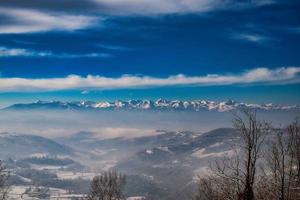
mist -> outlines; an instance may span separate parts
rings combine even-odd
[[[160,112],[154,111],[126,111],[122,110],[104,111],[76,111],[41,110],[37,111],[0,111],[0,132],[9,132],[25,134],[32,134],[52,138],[69,136],[82,131],[94,132],[100,138],[129,137],[139,137],[157,134],[156,130],[179,131],[205,132],[216,128],[231,127],[234,114],[230,112],[212,112],[208,111],[194,112],[164,111]],[[284,126],[299,116],[299,112],[293,111],[259,111],[257,114],[259,118],[269,121],[275,126]]]

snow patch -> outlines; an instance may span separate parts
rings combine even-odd
[[[229,150],[221,152],[215,152],[209,153],[205,153],[206,149],[204,148],[197,150],[192,153],[191,156],[194,157],[201,159],[203,158],[212,157],[224,157],[222,156],[230,157],[234,155],[235,153],[235,151],[233,150]]]
[[[148,149],[146,151],[147,154],[153,154],[153,151]]]

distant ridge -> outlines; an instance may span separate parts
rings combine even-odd
[[[21,104],[15,104],[5,108],[2,110],[21,110],[44,109],[52,109],[75,110],[161,110],[170,111],[174,110],[183,111],[201,111],[205,110],[210,111],[226,112],[238,109],[244,109],[249,108],[259,110],[300,110],[300,105],[286,105],[264,104],[251,104],[239,102],[231,100],[219,102],[203,100],[189,100],[191,101],[172,100],[159,99],[155,101],[149,100],[132,100],[126,101],[118,100],[113,102],[103,101],[95,102],[97,101],[73,101],[69,102],[55,101],[38,101],[33,103]]]

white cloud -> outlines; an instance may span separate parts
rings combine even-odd
[[[107,11],[112,14],[119,15],[150,15],[163,14],[180,13],[201,12],[205,12],[214,9],[217,7],[222,6],[222,0],[166,0],[164,1],[158,0],[104,0],[94,0],[101,5],[105,5],[107,7]]]
[[[61,14],[53,13],[47,13],[34,10],[21,9],[3,8],[0,7],[0,11],[1,15],[6,17],[9,23],[5,23],[0,26],[0,34],[13,33],[25,33],[40,32],[56,30],[57,31],[72,31],[86,28],[95,24],[98,22],[99,18],[94,17],[90,16],[74,15]]]
[[[47,57],[66,58],[74,58],[91,57],[89,58],[96,57],[100,57],[104,58],[111,57],[112,55],[105,53],[93,53],[79,54],[59,53],[54,53],[50,51],[35,51],[26,49],[16,48],[11,48],[1,47],[0,45],[0,57]]]
[[[11,48],[1,47],[0,45],[0,57],[17,57],[21,56],[26,57],[30,57],[34,56],[39,57],[43,57],[54,56],[54,54],[50,52],[42,51],[39,52],[26,49],[18,48]]]
[[[3,47],[0,47],[0,57],[5,57],[20,56],[32,56],[32,52],[29,51],[25,49],[13,48],[11,49]]]
[[[205,13],[220,10],[241,9],[269,4],[274,2],[267,0],[261,0],[243,1],[237,2],[233,0],[91,0],[81,1],[80,3],[71,1],[63,2],[56,0],[51,1],[51,6],[47,6],[42,4],[38,4],[34,1],[29,0],[24,7],[24,2],[20,1],[6,2],[0,2],[0,17],[4,19],[0,26],[0,34],[8,34],[29,33],[53,31],[72,31],[81,29],[85,29],[92,26],[101,24],[104,18],[98,16],[150,16],[174,14]]]
[[[164,86],[197,86],[220,85],[245,84],[282,84],[299,83],[300,79],[299,75],[300,71],[300,67],[283,67],[278,69],[259,68],[253,69],[240,74],[231,74],[227,75],[219,74],[210,74],[203,76],[186,76],[181,74],[164,78],[159,78],[147,76],[140,76],[126,75],[116,78],[112,78],[100,76],[88,75],[87,77],[83,77],[76,75],[71,75],[61,78],[41,78],[37,79],[21,78],[0,78],[0,91],[4,92],[7,91],[52,91],[74,89],[111,89],[134,88],[159,87]]]
[[[300,27],[290,27],[292,28],[287,28],[287,32],[288,31],[291,33],[300,34]]]
[[[130,51],[135,50],[135,49],[127,47],[121,46],[110,45],[100,44],[95,45],[98,46],[104,49],[115,51]]]
[[[239,2],[232,0],[162,0],[101,0],[92,0],[100,5],[100,7],[106,8],[102,11],[105,13],[115,15],[138,15],[149,16],[153,15],[174,14],[199,13],[203,13],[216,10],[225,9],[237,9],[249,7],[254,6],[259,6],[272,3],[274,2],[267,0],[255,0],[249,1]]]
[[[258,43],[262,43],[267,41],[271,39],[269,38],[261,35],[255,34],[236,34],[232,37],[235,39],[244,40],[249,42]]]

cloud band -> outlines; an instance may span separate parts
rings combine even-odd
[[[50,51],[36,51],[25,49],[15,48],[11,48],[1,47],[0,45],[0,57],[44,57],[63,58],[97,58],[107,58],[112,57],[112,55],[107,53],[101,53],[95,52],[83,54],[79,54],[61,53],[54,53]]]
[[[36,79],[24,78],[0,78],[0,91],[3,92],[48,91],[94,89],[99,89],[103,90],[108,89],[118,89],[141,88],[153,87],[176,86],[211,86],[241,84],[285,84],[300,83],[300,79],[299,75],[300,71],[300,67],[282,67],[274,69],[262,68],[257,68],[246,71],[240,74],[210,74],[203,76],[187,76],[181,74],[164,78],[145,76],[124,75],[117,78],[112,78],[95,75],[89,75],[85,77],[74,75],[70,75],[66,77],[58,78],[40,78]]]
[[[274,2],[270,0],[237,1],[231,0],[151,0],[87,0],[83,1],[77,0],[43,0],[42,2],[38,0],[29,0],[25,1],[15,0],[10,0],[8,1],[0,1],[0,18],[4,19],[2,23],[0,23],[0,34],[11,34],[32,33],[52,31],[74,31],[89,28],[97,25],[101,25],[104,20],[103,16],[151,16],[175,14],[204,13],[218,10],[239,9],[256,7]],[[88,12],[92,15],[87,15]]]

